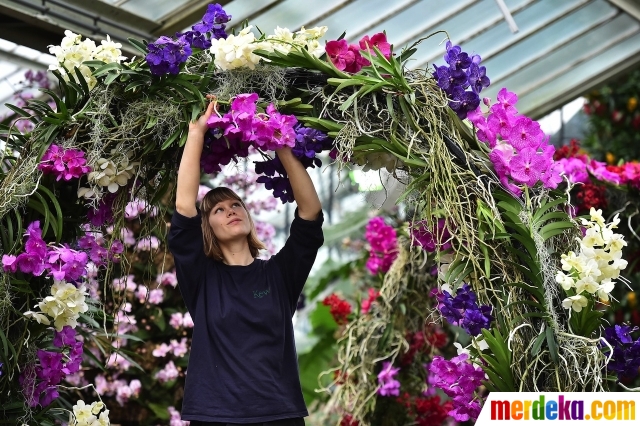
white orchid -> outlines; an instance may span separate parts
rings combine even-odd
[[[588,307],[588,300],[585,296],[581,295],[575,295],[567,298],[563,300],[562,305],[565,309],[572,309],[576,312],[581,312],[583,308]]]
[[[565,299],[562,304],[565,308],[579,312],[589,304],[585,293],[605,302],[609,300],[609,294],[615,287],[614,279],[620,277],[620,271],[626,268],[628,263],[622,256],[621,248],[627,245],[622,235],[612,232],[620,222],[617,214],[609,224],[605,223],[601,210],[596,210],[592,208],[590,212],[591,220],[582,219],[581,223],[587,228],[584,236],[580,241],[580,250],[577,254],[571,251],[561,256],[562,271],[557,271],[556,281],[566,291],[574,291],[575,295]]]
[[[22,314],[43,324],[49,325],[52,319],[57,331],[61,331],[65,325],[75,328],[80,314],[88,311],[88,306],[85,302],[85,298],[88,294],[84,286],[77,287],[65,281],[59,281],[55,280],[51,288],[51,296],[47,296],[40,302],[35,307],[39,308],[41,312],[28,311]]]
[[[87,405],[83,400],[79,400],[73,407],[73,411],[69,419],[69,426],[110,426],[109,411],[101,401],[94,402],[90,405]]]
[[[227,70],[244,67],[255,69],[255,65],[261,61],[261,57],[252,53],[257,49],[262,47],[256,41],[255,35],[251,31],[252,26],[248,26],[241,31],[236,35],[231,34],[227,38],[213,39],[211,41],[210,51],[215,57],[214,62],[217,67],[222,70]]]
[[[575,280],[569,275],[567,275],[561,271],[558,271],[556,277],[556,282],[561,285],[564,290],[569,290],[574,287],[575,283]]]
[[[67,30],[63,39],[60,45],[49,45],[49,52],[57,57],[58,64],[50,64],[49,70],[57,70],[68,82],[70,78],[66,71],[73,75],[75,81],[74,68],[77,68],[84,78],[90,90],[97,84],[97,80],[93,75],[91,69],[87,66],[83,64],[85,61],[98,60],[108,63],[121,63],[125,58],[122,54],[121,49],[122,45],[111,40],[108,34],[107,39],[102,41],[99,47],[92,39],[82,40],[82,36]]]
[[[92,167],[93,171],[88,174],[88,181],[98,186],[105,187],[110,193],[114,193],[122,186],[126,186],[128,182],[135,174],[140,163],[131,161],[132,152],[123,155],[117,156],[116,151],[114,150],[110,153],[114,156],[110,159],[106,158],[99,158]],[[85,190],[85,187],[78,191],[78,197],[93,198],[90,196],[96,194],[96,190]]]

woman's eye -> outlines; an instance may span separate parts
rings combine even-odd
[[[240,207],[240,204],[239,203],[235,203],[234,202],[233,207]]]
[[[217,213],[223,210],[221,209],[223,208],[217,208],[215,211],[215,213]]]

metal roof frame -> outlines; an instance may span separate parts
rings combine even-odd
[[[535,117],[539,117],[640,63],[640,1],[632,0],[505,0],[503,10],[497,0],[304,0],[218,0],[233,17],[230,26],[239,26],[246,20],[267,33],[278,25],[295,30],[302,26],[329,25],[327,39],[335,38],[346,30],[349,41],[355,42],[364,35],[386,30],[390,40],[398,50],[438,30],[448,30],[452,41],[465,49],[482,55],[494,84],[487,89],[487,96],[494,96],[502,83],[520,95],[520,111]],[[58,43],[65,28],[98,39],[108,34],[122,43],[128,54],[137,54],[125,41],[129,37],[151,41],[160,35],[169,35],[189,27],[201,17],[211,0],[177,0],[174,9],[155,20],[130,12],[141,8],[139,0],[4,0],[0,6],[0,37],[46,52],[46,45]],[[423,68],[439,62],[444,49],[440,44],[443,37],[423,42],[411,66]],[[511,15],[520,29],[516,34],[511,33],[505,21],[506,14]],[[518,49],[529,49],[527,58],[513,54]],[[3,59],[23,63],[19,57],[8,58],[6,52]],[[594,39],[591,33],[603,34],[603,38]],[[162,11],[172,5],[164,0]],[[520,59],[510,61],[509,55]],[[567,81],[559,87],[557,81]],[[33,30],[24,31],[25,26]]]

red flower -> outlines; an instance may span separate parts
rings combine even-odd
[[[351,415],[347,414],[345,415],[344,415],[341,421],[339,426],[359,426],[359,422],[357,420],[353,419]]]
[[[351,305],[346,301],[341,298],[335,294],[332,294],[323,300],[323,304],[330,307],[330,312],[337,324],[340,325],[346,324],[348,321],[348,317],[351,313]]]
[[[368,298],[362,301],[361,309],[361,313],[364,314],[368,313],[370,309],[372,303],[379,297],[380,294],[381,293],[373,288],[369,288],[368,291]]]
[[[339,370],[335,370],[334,373],[334,380],[336,385],[340,385],[345,383],[347,378],[348,378],[348,374]]]
[[[435,329],[431,329],[427,331],[426,339],[428,343],[433,347],[439,349],[443,347],[447,344],[448,338],[447,340],[447,335],[443,332],[439,330]]]
[[[618,110],[614,110],[611,115],[612,121],[617,123],[623,120],[624,116],[624,113]]]
[[[605,195],[606,187],[590,183],[586,183],[580,187],[576,195],[577,203],[577,207],[582,211],[589,211],[591,207],[598,209],[605,209],[608,205]]]
[[[454,408],[450,400],[441,405],[440,402],[440,397],[436,395],[436,396],[420,398],[416,398],[415,404],[416,412],[416,424],[419,426],[430,426],[442,424],[449,416],[448,412]]]
[[[571,139],[569,145],[564,145],[556,150],[554,154],[554,160],[557,161],[563,158],[569,158],[576,157],[580,150],[579,141],[576,139]]]

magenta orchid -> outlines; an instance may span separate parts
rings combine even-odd
[[[365,237],[370,245],[370,255],[366,265],[371,274],[376,274],[380,272],[387,272],[396,258],[398,253],[397,246],[397,238],[395,229],[385,223],[383,217],[374,217],[369,222],[366,227]]]
[[[43,173],[56,175],[56,181],[63,180],[68,181],[75,178],[79,178],[92,170],[86,163],[85,154],[82,150],[70,149],[65,149],[55,144],[51,144],[44,154],[38,167]]]
[[[497,100],[490,108],[488,115],[485,119],[480,107],[469,113],[467,117],[477,129],[477,135],[478,139],[488,144],[492,150],[488,155],[501,182],[509,191],[519,196],[522,192],[521,185],[533,187],[539,182],[546,188],[556,188],[561,181],[561,166],[555,164],[553,157],[555,150],[553,146],[548,144],[548,139],[540,128],[539,124],[528,117],[518,115],[515,106],[517,102],[517,96],[503,87],[498,93]]]

